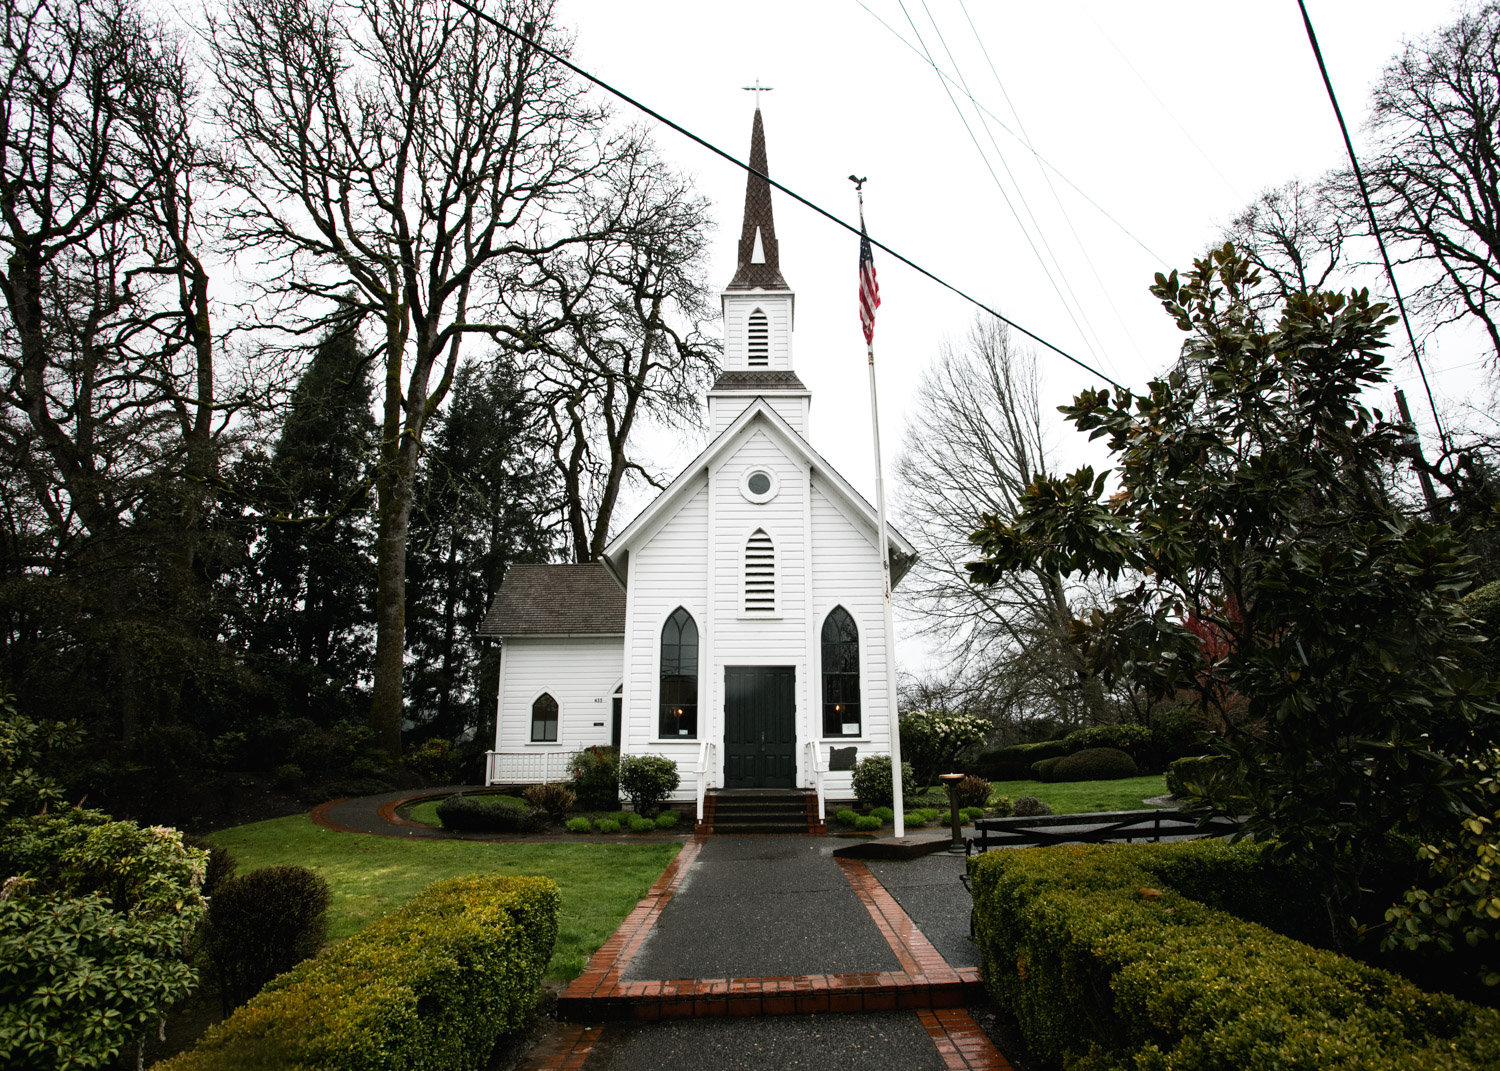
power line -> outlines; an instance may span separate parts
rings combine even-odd
[[[1020,142],[1036,159],[1040,165],[1057,176],[1086,202],[1140,247],[1159,264],[1164,265],[1168,260],[1150,249],[1145,243],[1066,175],[1037,151],[1026,138],[1016,134],[1006,123],[976,99],[969,96],[975,107],[1014,139]],[[861,0],[854,1],[899,41],[926,63],[933,66],[936,72],[944,81],[955,84],[954,79],[880,16]]]
[[[1437,411],[1433,394],[1406,309],[1373,207],[1366,182],[1340,107],[1309,15],[1303,0],[1297,0],[1309,41],[1317,61],[1328,96],[1334,110],[1377,244],[1396,300],[1439,436],[1444,451],[1448,448],[1448,439]]]
[[[1022,219],[975,133],[948,85],[940,82],[954,109],[980,156],[982,161],[1011,213],[1065,311],[1076,327],[1085,345],[1097,360],[1100,355],[1088,338],[1092,325],[1086,331],[1078,316],[1083,312],[1075,313],[1073,305],[1079,303],[1065,276],[1060,286],[1042,253]],[[1016,193],[1047,253],[1061,276],[1062,269],[1021,189],[1003,156],[995,145],[997,155],[1016,189]],[[930,51],[906,8],[904,0],[897,0],[919,44],[928,56],[929,61],[936,70],[936,64],[932,60]],[[938,37],[958,75],[960,85],[967,93],[967,86],[957,62],[938,28]],[[928,15],[936,30],[935,20],[931,20],[930,9]],[[1068,296],[1064,295],[1063,288],[1067,288]],[[1097,341],[1097,332],[1093,332]]]
[[[758,171],[745,162],[587,71],[571,61],[474,6],[469,0],[452,0],[456,5],[585,79],[743,170],[762,179],[794,200],[855,235],[861,235],[859,229],[771,177]],[[1127,389],[1112,378],[1009,318],[961,289],[872,237],[870,243],[915,271],[974,305],[1039,344],[1123,392]]]

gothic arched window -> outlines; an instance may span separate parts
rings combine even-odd
[[[531,738],[532,742],[556,742],[558,738],[559,705],[553,696],[545,692],[532,703]]]
[[[693,617],[680,606],[666,621],[661,633],[659,732],[662,739],[697,738],[698,680],[698,631]]]
[[[825,736],[857,736],[861,733],[859,640],[857,627],[852,616],[840,605],[829,613],[822,628],[821,641],[823,692],[823,730]]]

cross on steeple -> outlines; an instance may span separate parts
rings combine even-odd
[[[751,86],[745,86],[741,88],[746,91],[751,91],[756,94],[755,101],[756,110],[759,110],[759,94],[763,91],[773,91],[775,87],[762,86],[757,78],[755,84]]]

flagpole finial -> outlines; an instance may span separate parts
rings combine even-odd
[[[858,198],[861,226],[863,229],[863,192],[862,187],[868,181],[868,177],[858,177],[851,173],[848,177],[850,181],[856,185]]]

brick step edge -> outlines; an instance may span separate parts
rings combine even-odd
[[[841,1013],[954,1008],[986,996],[982,982],[971,980],[921,982],[908,980],[842,985],[809,986],[802,980],[759,980],[759,992],[731,991],[727,982],[641,983],[623,982],[609,997],[560,997],[557,1006],[557,1018],[577,1022],[622,1021],[652,1021],[683,1018],[754,1017],[799,1014]],[[630,994],[630,988],[662,988],[658,993]]]

